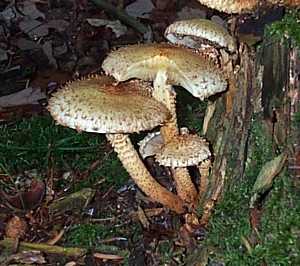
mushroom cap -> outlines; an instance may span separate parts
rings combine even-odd
[[[181,135],[175,136],[170,142],[164,143],[161,136],[158,131],[154,133],[149,133],[139,144],[140,146],[139,151],[143,159],[144,158],[155,155],[155,158],[161,165],[175,168],[176,167],[182,167],[198,165],[201,162],[209,158],[211,155],[208,142],[203,138],[197,135],[185,133]]]
[[[228,32],[225,28],[218,24],[210,20],[206,19],[192,19],[177,21],[168,26],[164,34],[166,38],[172,43],[177,44],[181,44],[187,46],[191,48],[199,48],[201,41],[209,44],[216,45],[219,47],[224,47],[232,52],[236,50],[236,44],[234,39]]]
[[[268,0],[267,2],[272,4],[275,5],[282,5],[292,7],[299,7],[300,5],[300,0]]]
[[[55,93],[49,101],[48,109],[55,120],[60,124],[81,131],[104,133],[127,133],[138,132],[144,130],[148,130],[164,123],[170,116],[169,112],[165,106],[151,97],[151,90],[149,85],[144,82],[138,81],[133,81],[115,85],[112,78],[97,75],[67,83],[62,89]]]
[[[126,46],[111,52],[104,61],[102,67],[107,74],[111,75],[119,81],[124,81],[133,78],[137,78],[149,81],[154,80],[158,72],[164,70],[167,74],[167,83],[173,85],[178,85],[183,87],[189,91],[194,96],[203,99],[212,95],[226,90],[227,86],[227,82],[221,70],[205,57],[198,54],[189,49],[168,44],[147,44]]]
[[[251,11],[255,9],[258,5],[259,1],[257,0],[198,0],[200,3],[210,8],[215,9],[219,11],[231,14],[232,13],[246,13]]]
[[[201,162],[209,158],[211,155],[208,142],[203,138],[197,135],[191,134],[185,134],[183,135],[179,135],[170,142],[166,143],[162,148],[160,152],[156,154],[155,158],[161,165],[173,167],[173,168],[178,167],[182,167],[198,165]]]

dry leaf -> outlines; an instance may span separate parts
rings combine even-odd
[[[5,229],[5,233],[6,237],[16,239],[20,239],[24,237],[26,233],[27,229],[27,224],[25,220],[17,216],[13,216],[8,222]]]
[[[38,104],[39,102],[38,101],[46,98],[45,92],[41,92],[41,90],[36,88],[29,87],[27,88],[22,90],[18,92],[8,95],[0,97],[0,108],[3,107],[8,107],[21,105],[34,104]]]
[[[123,260],[123,257],[117,255],[111,254],[98,253],[94,253],[93,255],[95,258],[105,260],[103,261],[110,260]]]
[[[138,0],[129,5],[125,8],[126,12],[131,16],[137,18],[135,17],[144,18],[149,18],[150,16],[150,14],[154,8],[154,6],[151,0]]]
[[[270,189],[273,183],[274,178],[279,174],[283,167],[287,159],[287,153],[283,153],[281,154],[265,164],[260,171],[257,178],[252,190],[254,194],[251,198],[250,203],[250,208],[253,208],[255,203],[259,197],[259,195],[265,192],[269,189]]]
[[[22,264],[35,264],[33,265],[41,264],[45,264],[46,262],[45,258],[44,257],[41,252],[36,250],[37,251],[32,250],[34,251],[23,251],[19,253],[13,255],[9,257],[9,261],[13,261]]]
[[[118,20],[113,21],[104,19],[100,19],[88,18],[87,21],[90,25],[97,27],[105,26],[106,27],[110,28],[115,34],[117,38],[118,38],[123,35],[127,32],[127,27],[124,25]]]

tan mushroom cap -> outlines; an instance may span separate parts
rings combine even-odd
[[[268,0],[266,1],[274,5],[282,5],[292,7],[300,7],[300,0]]]
[[[132,45],[121,48],[110,53],[104,61],[102,66],[106,73],[111,75],[119,81],[124,81],[133,78],[137,78],[149,81],[153,81],[159,71],[166,71],[167,75],[167,83],[173,85],[178,85],[183,87],[189,91],[194,96],[202,99],[223,91],[227,89],[227,82],[220,69],[215,66],[212,62],[205,57],[190,50],[185,48],[167,44],[145,44],[141,45]]]
[[[117,85],[113,84],[113,79],[103,76],[96,75],[67,83],[64,88],[55,93],[49,101],[48,109],[53,117],[58,123],[80,131],[103,133],[127,133],[138,132],[144,130],[148,130],[164,123],[170,116],[169,112],[165,106],[151,97],[150,86],[146,85],[145,82],[137,81],[128,82]]]
[[[182,134],[175,137],[170,141],[165,144],[159,132],[149,133],[143,140],[139,142],[139,151],[143,159],[149,156],[155,156],[156,160],[163,166],[178,167],[183,167],[197,165],[201,162],[209,158],[211,155],[208,142],[203,138],[197,135],[184,132],[185,128],[181,128],[180,130]]]
[[[198,0],[200,3],[210,8],[215,9],[219,11],[231,14],[232,13],[246,13],[251,11],[255,9],[258,5],[259,1],[257,0]]]
[[[168,26],[165,32],[165,36],[171,43],[184,45],[193,48],[200,48],[200,41],[220,47],[224,47],[232,52],[236,50],[236,44],[234,39],[228,32],[225,28],[218,24],[210,20],[206,19],[192,19],[177,21]]]
[[[209,149],[209,145],[207,141],[197,135],[189,134],[180,135],[173,139],[173,141],[166,143],[162,148],[160,152],[156,154],[155,159],[162,165],[171,167],[175,168],[178,167],[182,167],[198,165],[201,162],[207,159],[212,155]]]

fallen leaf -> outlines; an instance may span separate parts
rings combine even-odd
[[[71,211],[75,212],[77,211],[81,211],[87,206],[94,196],[96,191],[90,188],[84,188],[84,189],[68,195],[66,197],[58,199],[54,201],[49,205],[49,209],[50,213],[58,213],[62,212]]]
[[[149,18],[150,16],[150,14],[154,8],[154,6],[151,0],[138,0],[128,5],[125,9],[126,12],[131,16],[137,18],[137,17],[142,18]]]
[[[33,265],[40,264],[45,264],[46,262],[45,258],[44,257],[40,251],[34,250],[32,251],[23,251],[16,254],[14,254],[9,257],[9,261],[13,261],[22,264],[35,264]]]
[[[20,30],[29,36],[30,38],[35,39],[36,39],[40,37],[47,36],[49,32],[49,29],[47,25],[43,22],[41,22],[37,20],[29,19],[25,19],[27,20],[22,20],[19,24],[19,26]]]
[[[38,10],[34,2],[30,0],[26,1],[23,1],[21,5],[19,7],[23,14],[32,19],[36,19],[40,18],[45,19],[45,14]]]
[[[17,194],[12,196],[3,191],[0,191],[1,193],[0,195],[5,199],[8,204],[9,205],[15,208],[20,209],[27,209],[27,210],[36,208],[41,202],[43,199],[45,195],[46,189],[44,182],[39,180],[33,180],[30,185],[29,191],[25,191],[17,193]]]
[[[0,97],[0,108],[3,107],[8,107],[21,105],[34,104],[38,104],[40,100],[45,99],[46,97],[45,93],[41,91],[42,90],[35,88],[29,87],[27,88],[12,94]]]
[[[137,215],[139,219],[139,220],[141,223],[143,227],[144,228],[149,229],[150,225],[150,223],[142,208],[139,205],[138,207]]]
[[[106,261],[107,260],[123,260],[124,258],[120,256],[112,254],[96,253],[94,253],[93,256],[98,259],[101,259]]]
[[[28,227],[26,221],[23,219],[17,216],[13,216],[8,222],[5,229],[5,233],[6,237],[16,239],[20,239],[24,237],[26,233]]]
[[[177,13],[178,20],[192,19],[195,18],[206,18],[206,12],[197,8],[193,8],[185,6]]]
[[[8,58],[7,51],[3,49],[0,48],[0,62],[3,61],[7,60]]]
[[[283,167],[287,159],[287,153],[283,153],[281,154],[265,164],[260,171],[252,189],[253,194],[250,201],[250,208],[253,208],[255,203],[256,203],[260,196],[262,194],[272,187],[274,178],[279,174]]]
[[[20,49],[24,51],[37,49],[41,49],[41,45],[34,41],[26,39],[27,38],[18,38],[16,42],[16,46]]]
[[[118,38],[123,35],[127,32],[127,27],[124,25],[118,20],[113,21],[104,19],[101,19],[87,18],[87,22],[91,25],[95,27],[99,27],[104,26],[110,28],[115,34],[117,38]]]

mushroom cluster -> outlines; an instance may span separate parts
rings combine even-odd
[[[199,198],[199,190],[202,194],[207,181],[208,171],[212,154],[207,140],[200,136],[189,133],[188,129],[178,127],[176,113],[176,93],[173,87],[174,85],[183,87],[194,96],[202,100],[212,95],[226,91],[228,84],[226,77],[218,65],[204,55],[195,51],[195,43],[201,42],[223,48],[232,53],[236,48],[234,40],[222,27],[208,20],[177,21],[166,29],[165,36],[171,43],[129,45],[110,52],[104,61],[102,67],[106,75],[94,75],[67,83],[62,89],[55,93],[49,101],[48,109],[53,117],[60,124],[81,131],[104,133],[118,155],[123,165],[140,189],[148,196],[175,212],[180,214],[194,209]],[[170,168],[174,179],[177,193],[173,193],[154,180],[142,161],[149,156],[153,156],[160,165]],[[149,133],[139,144],[139,153],[134,147],[129,137],[130,133],[152,130],[159,127],[159,132]],[[193,183],[187,167],[195,165],[199,169],[201,178],[199,189]]]

